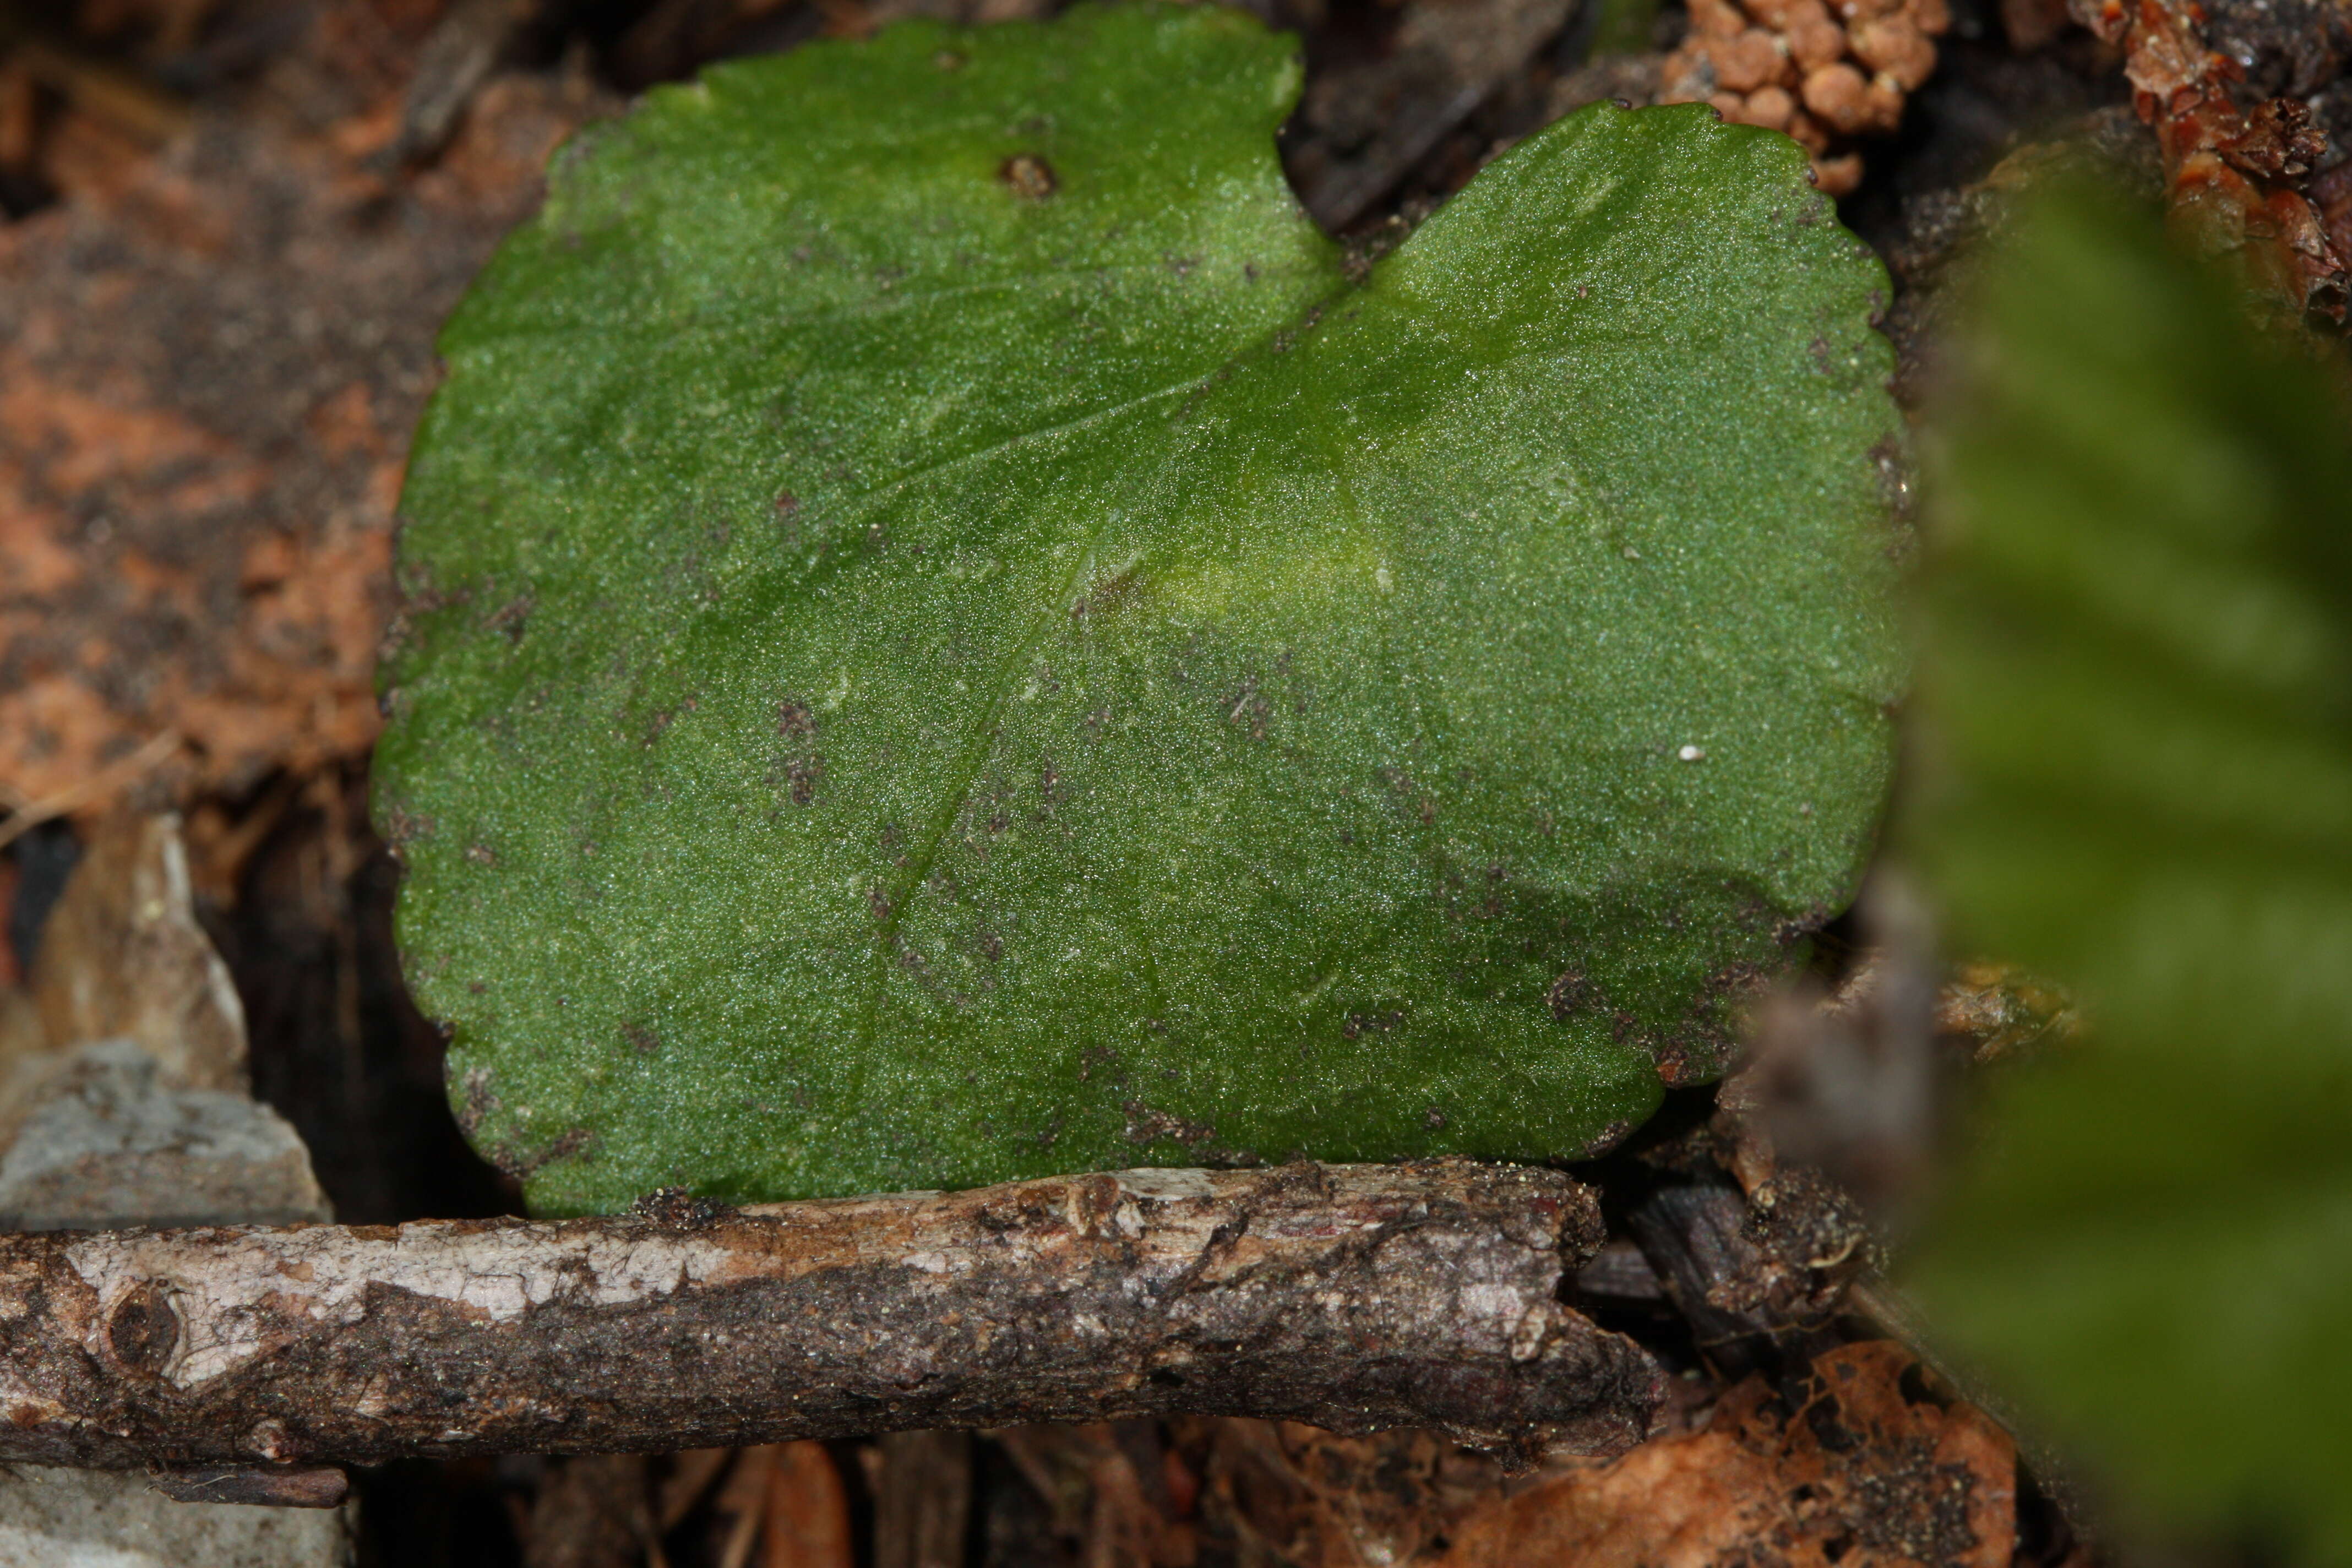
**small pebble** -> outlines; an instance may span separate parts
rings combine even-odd
[[[1728,0],[1692,0],[1687,8],[1693,28],[1698,33],[1724,37],[1735,37],[1748,26],[1748,19],[1738,6]]]
[[[1845,31],[1823,12],[1818,16],[1801,16],[1788,33],[1790,57],[1801,69],[1808,72],[1835,62],[1844,55],[1847,42]]]
[[[1762,27],[1753,27],[1716,45],[1710,51],[1715,63],[1719,88],[1741,95],[1778,81],[1789,71],[1786,58],[1773,33]],[[1736,110],[1728,116],[1737,119]]]
[[[1795,111],[1794,100],[1785,89],[1777,86],[1766,86],[1748,95],[1743,111],[1738,118],[1746,123],[1777,131],[1786,130]]]
[[[1867,79],[1851,64],[1841,62],[1819,68],[1805,78],[1801,93],[1806,109],[1841,134],[1853,134],[1861,128],[1866,118]]]
[[[1932,73],[1937,58],[1935,46],[1909,17],[1896,16],[1860,20],[1848,29],[1850,47],[1856,58],[1874,72],[1884,74],[1904,91],[1916,89]]]
[[[1864,173],[1863,161],[1859,154],[1849,153],[1835,157],[1818,156],[1813,164],[1815,184],[1823,194],[1834,198],[1844,196],[1859,186]]]

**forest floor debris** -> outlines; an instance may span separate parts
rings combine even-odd
[[[251,1081],[306,1137],[322,1184],[352,1219],[491,1215],[515,1200],[458,1140],[438,1089],[438,1039],[402,997],[387,915],[395,871],[365,826],[363,753],[374,729],[369,668],[386,605],[392,501],[439,318],[501,231],[535,199],[539,159],[572,127],[726,53],[870,30],[917,10],[968,22],[1047,15],[1055,0],[85,0],[45,10],[27,46],[24,5],[0,5],[0,803],[2,1038],[47,1048],[28,985],[48,973],[132,952],[72,937],[57,896],[77,855],[105,854],[100,818],[120,799],[184,809],[186,912],[166,922],[220,949],[251,1032]],[[2084,1560],[2030,1489],[2001,1525],[1998,1435],[1921,1371],[1864,1343],[1826,1272],[1767,1235],[1781,1313],[1801,1302],[1807,1327],[1738,1339],[1766,1367],[1742,1381],[1692,1330],[1617,1214],[1617,1237],[1579,1276],[1586,1307],[1657,1343],[1673,1366],[1668,1433],[1618,1461],[1550,1461],[1519,1477],[1426,1432],[1342,1438],[1298,1426],[1204,1416],[599,1460],[412,1461],[359,1474],[377,1560],[407,1563],[1153,1564],[1478,1564],[1561,1552],[1597,1563],[1975,1563],[2004,1528],[2032,1568]],[[2219,195],[2223,242],[2254,247],[2291,298],[2329,299],[2317,231],[2341,258],[2352,243],[2352,10],[2337,0],[2214,0],[2200,36],[2171,3],[2090,18],[2114,47],[2073,26],[2054,0],[1948,0],[1951,28],[1922,0],[1822,11],[1843,39],[1833,59],[1850,131],[1812,148],[1848,218],[1895,262],[1897,341],[1969,230],[1969,190],[2011,146],[2128,94],[2117,68],[2127,52],[2177,185]],[[1520,135],[1596,98],[1648,101],[1748,51],[1753,30],[1795,62],[1808,6],[1710,0],[1606,27],[1601,7],[1526,0],[1255,0],[1260,14],[1304,37],[1307,100],[1284,136],[1285,159],[1318,216],[1361,235],[1414,222]],[[1947,1028],[2004,1053],[2063,1037],[2065,1005],[2017,977],[1981,975],[1943,994]],[[1702,1181],[1701,1208],[1745,1234],[1757,1172],[1737,1136],[1713,1131],[1644,1182]],[[1766,75],[1720,108],[1735,118],[1836,127],[1794,68],[1755,58]],[[1856,41],[1857,22],[1907,17],[1903,53]],[[1900,127],[1849,163],[1886,114],[1881,73],[1900,91]],[[1586,46],[1603,31],[1652,51],[1592,60]],[[1924,358],[1905,348],[1906,398],[1925,384]],[[212,981],[149,1010],[178,1017]],[[1901,1530],[1866,1531],[1860,1500]]]

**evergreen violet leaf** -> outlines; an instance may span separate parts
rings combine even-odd
[[[1290,42],[1211,6],[1132,5],[968,31],[922,23],[714,68],[560,153],[543,213],[503,247],[442,337],[449,373],[419,432],[403,503],[405,616],[388,670],[376,812],[408,865],[398,931],[421,1005],[452,1027],[451,1090],[469,1133],[549,1212],[613,1209],[671,1183],[734,1201],[982,1182],[1101,1166],[1454,1153],[1536,1159],[1595,1150],[1720,1062],[1737,1005],[1846,902],[1881,810],[1901,672],[1888,488],[1900,458],[1879,268],[1811,188],[1796,145],[1691,108],[1585,110],[1519,144],[1377,265],[1354,265],[1297,210],[1272,145],[1299,81]]]

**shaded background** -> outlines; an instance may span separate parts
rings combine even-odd
[[[95,810],[119,805],[183,811],[199,914],[245,1001],[256,1091],[298,1127],[341,1218],[358,1223],[515,1212],[514,1187],[465,1148],[442,1099],[439,1037],[405,1001],[388,931],[397,869],[365,822],[373,651],[392,606],[393,517],[407,434],[436,375],[431,335],[500,236],[535,205],[543,159],[572,129],[715,58],[866,31],[908,14],[986,22],[1051,14],[1036,0],[88,0],[0,5],[0,737],[1,984],[20,984]],[[1685,1376],[1668,1436],[1613,1466],[1559,1464],[1523,1478],[1418,1433],[1343,1441],[1305,1428],[1201,1419],[640,1458],[398,1464],[362,1476],[364,1561],[390,1563],[1350,1564],[1654,1562],[1674,1532],[1704,1561],[2055,1564],[2082,1553],[1998,1433],[1849,1314],[1792,1331],[1757,1313],[1727,1325],[1676,1302],[1667,1255],[1735,1194],[1708,1090],[1687,1091],[1601,1171],[1621,1241],[1584,1279],[1581,1305],[1649,1344]],[[1622,0],[1259,0],[1252,8],[1302,37],[1307,85],[1281,147],[1300,199],[1325,226],[1370,248],[1391,242],[1520,135],[1598,98],[1655,100],[1692,62],[1683,11]],[[1977,184],[2023,145],[2063,135],[2098,146],[2126,178],[2159,184],[2154,142],[2131,114],[2119,58],[2045,0],[1960,0],[1896,126],[1836,144],[1862,160],[1843,216],[1888,261],[1901,397],[1914,405],[1933,381],[1927,348],[1950,260],[1978,221]],[[2289,94],[2339,143],[2352,139],[2352,11],[2329,0],[2224,0],[2207,30],[2259,96]],[[2309,187],[2338,235],[2352,238],[2352,164],[2326,162]],[[1825,1356],[1853,1386],[1826,1393]]]

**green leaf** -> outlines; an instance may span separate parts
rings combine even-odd
[[[2303,1561],[2352,1561],[2352,1371],[2341,1341],[2352,1316],[2352,423],[2316,365],[2253,334],[2227,286],[2169,255],[2152,223],[2073,193],[2043,198],[1991,270],[1943,437],[1924,703],[1929,726],[1926,799],[1903,836],[1946,902],[1960,948],[2015,959],[2079,991],[2090,1039],[2000,1082],[1985,1110],[1985,1133],[1917,1269],[1916,1287],[1953,1333],[2062,1443],[2083,1453],[2147,1528],[2244,1531]]]
[[[1898,672],[1885,479],[1897,457],[1886,345],[1867,328],[1884,276],[1808,186],[1800,149],[1695,109],[1587,111],[1518,146],[1377,268],[1352,267],[1297,211],[1272,149],[1299,79],[1291,46],[1238,14],[1195,6],[1080,9],[1050,25],[954,31],[925,24],[714,69],[561,155],[544,213],[507,244],[445,332],[449,374],[419,434],[404,505],[408,645],[391,661],[378,814],[408,859],[399,931],[423,1005],[454,1026],[452,1092],[478,1142],[519,1171],[541,1210],[606,1209],[668,1182],[735,1200],[949,1184],[1158,1161],[1574,1154],[1618,1135],[1657,1102],[1660,1076],[1712,1072],[1738,998],[1845,901],[1882,802]]]

